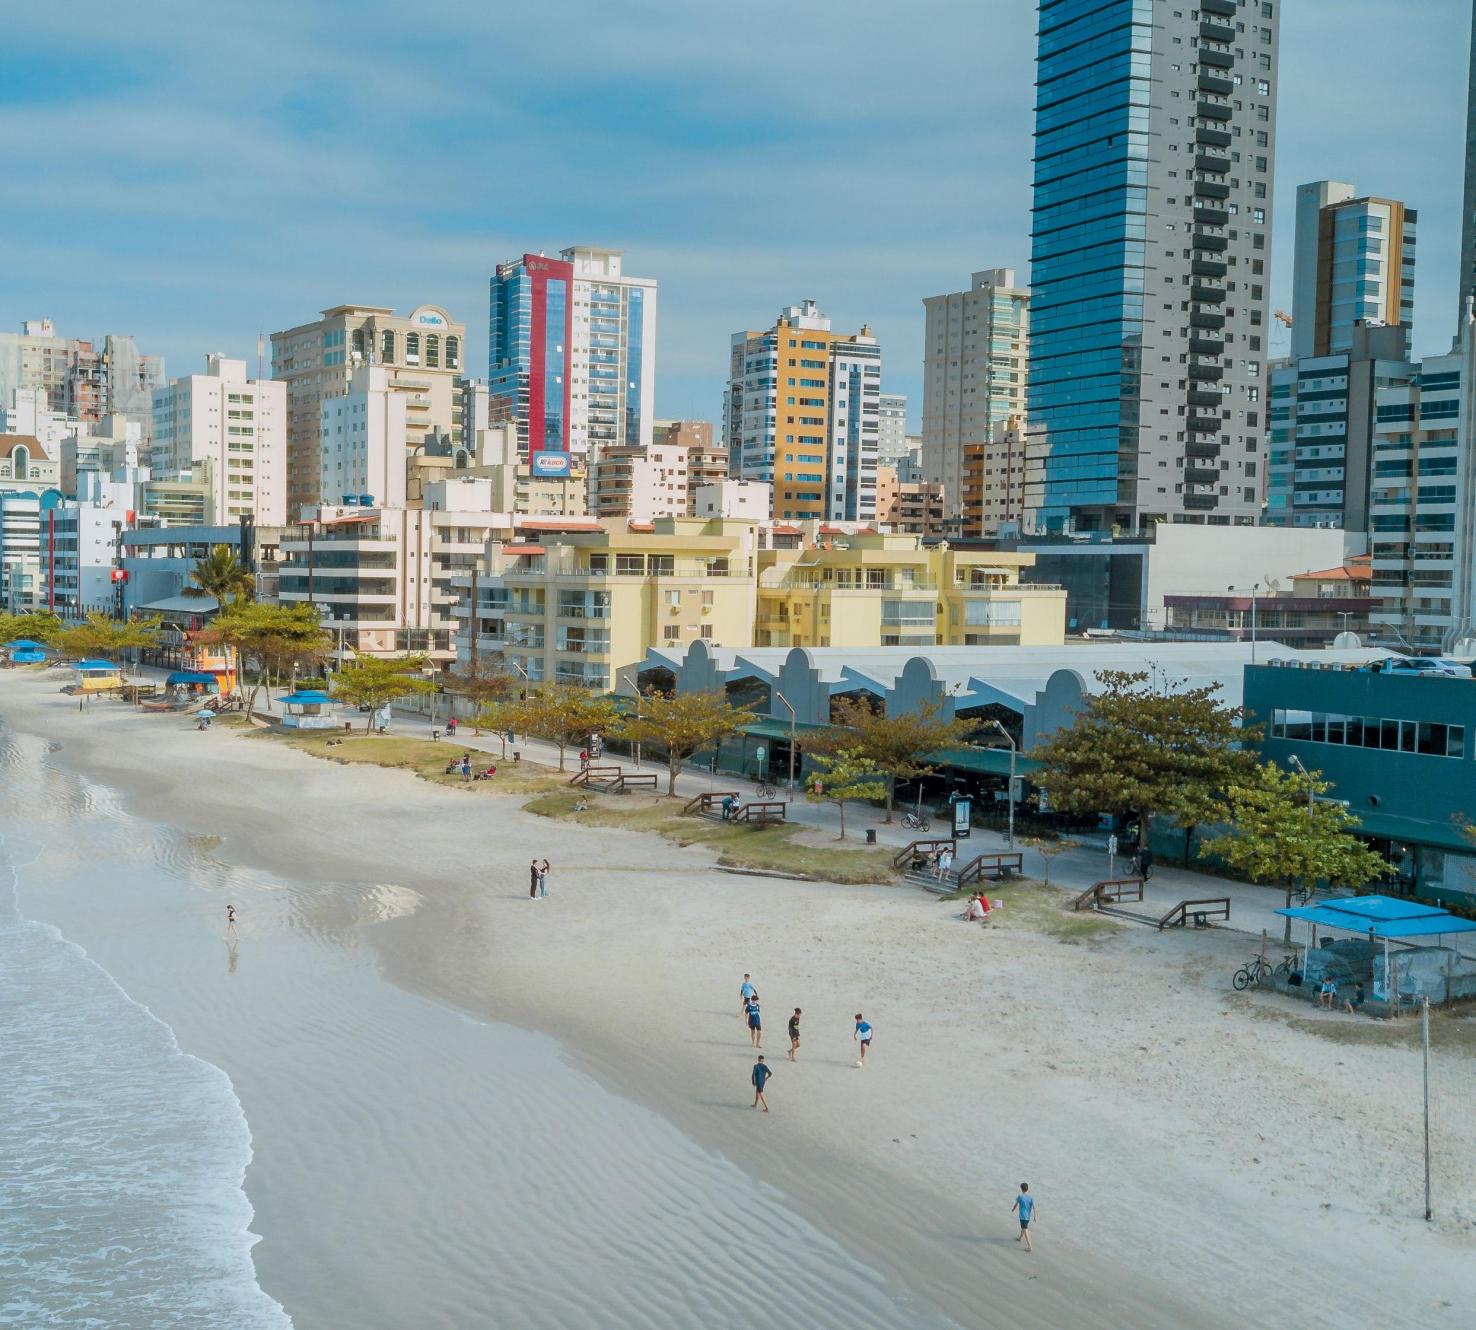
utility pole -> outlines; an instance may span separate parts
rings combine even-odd
[[[780,691],[775,690],[774,696],[785,706],[790,716],[790,735],[787,792],[792,798],[794,791],[796,752],[796,713],[795,709]]]
[[[990,723],[1004,736],[1009,746],[1010,756],[1009,782],[1007,802],[1008,818],[1007,843],[1010,850],[1015,849],[1015,815],[1017,746],[1013,737],[1000,721],[996,719]]]
[[[1258,595],[1264,588],[1259,581],[1249,587],[1237,587],[1232,585],[1226,589],[1230,592],[1249,592],[1251,600],[1251,664],[1255,665],[1257,661],[1257,623]]]
[[[478,660],[478,569],[474,562],[470,571],[469,653],[470,673],[475,678]]]
[[[1428,1223],[1432,1218],[1431,1181],[1430,1102],[1429,1081],[1429,999],[1426,995],[1422,1001],[1422,1029],[1424,1128],[1424,1218]]]

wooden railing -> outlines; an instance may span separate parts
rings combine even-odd
[[[1023,853],[1002,852],[981,854],[957,871],[956,880],[959,887],[980,879],[987,873],[991,873],[998,880],[1005,880],[1013,874],[1023,876]]]
[[[590,765],[583,768],[567,781],[571,785],[586,785],[592,780],[603,782],[614,780],[622,775],[622,769],[618,766],[594,766]]]
[[[687,802],[683,809],[683,814],[689,814],[695,811],[705,814],[711,812],[715,806],[720,809],[724,799],[734,799],[735,805],[741,804],[742,796],[739,791],[710,791],[699,794]]]
[[[917,840],[912,842],[894,856],[893,864],[894,868],[901,868],[919,857],[925,859],[945,848],[956,852],[956,841],[952,837]]]
[[[1228,921],[1230,917],[1230,899],[1221,897],[1181,901],[1159,920],[1157,926],[1161,930],[1170,927],[1182,927],[1186,925],[1190,916],[1194,917],[1195,927],[1202,926],[1211,918],[1219,918]]]
[[[1073,909],[1096,908],[1103,904],[1115,904],[1126,900],[1143,901],[1143,878],[1134,878],[1099,881],[1078,896],[1073,903]]]
[[[751,801],[734,810],[730,821],[747,823],[751,825],[766,825],[785,822],[787,813],[787,801]]]

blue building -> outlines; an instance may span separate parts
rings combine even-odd
[[[1244,7],[1226,0],[1039,0],[1026,487],[1027,528],[1035,532],[1145,530],[1158,520],[1252,524],[1259,514],[1265,436],[1263,407],[1278,5]]]
[[[1313,668],[1297,661],[1246,666],[1243,693],[1248,722],[1263,726],[1262,753],[1292,771],[1294,758],[1332,783],[1331,797],[1344,800],[1361,825],[1361,834],[1388,859],[1403,891],[1444,903],[1476,908],[1476,842],[1462,828],[1466,820],[1476,821],[1476,680],[1339,667]]]

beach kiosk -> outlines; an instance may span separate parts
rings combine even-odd
[[[46,659],[44,646],[40,643],[29,639],[23,639],[10,642],[6,648],[10,665],[43,663]]]
[[[166,676],[166,686],[170,699],[177,704],[189,705],[213,696],[219,696],[222,690],[219,675],[205,671],[177,670]]]
[[[121,667],[109,661],[98,659],[81,660],[74,665],[75,679],[70,691],[79,694],[92,694],[121,688],[123,681]]]
[[[279,723],[283,728],[295,730],[330,730],[336,727],[337,702],[326,692],[319,690],[299,690],[281,699],[285,713]]]

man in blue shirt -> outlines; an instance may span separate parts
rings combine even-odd
[[[864,1018],[860,1012],[855,1014],[855,1027],[853,1038],[860,1043],[860,1060],[855,1065],[859,1068],[864,1068],[866,1056],[873,1034],[873,1028]]]
[[[1018,1212],[1020,1231],[1015,1241],[1023,1240],[1028,1252],[1033,1252],[1029,1230],[1035,1206],[1035,1198],[1029,1194],[1028,1184],[1021,1182],[1020,1193],[1015,1199],[1011,1209]]]
[[[755,1098],[752,1107],[758,1107],[762,1105],[763,1111],[768,1112],[769,1108],[764,1092],[766,1083],[772,1073],[771,1069],[766,1065],[763,1055],[760,1054],[751,1074],[751,1081],[755,1089]]]

